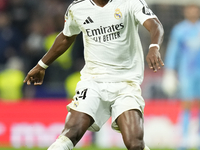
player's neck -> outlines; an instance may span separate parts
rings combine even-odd
[[[109,0],[94,0],[92,1],[96,3],[95,4],[101,7],[103,7],[107,4]]]

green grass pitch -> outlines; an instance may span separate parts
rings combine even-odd
[[[114,148],[100,148],[92,146],[90,147],[76,148],[72,149],[75,150],[127,150],[123,148],[112,147]],[[4,147],[0,147],[0,150],[47,150],[47,148],[25,148],[27,147],[22,148],[18,148]],[[166,148],[160,149],[152,149],[151,147],[151,150],[176,150],[174,149],[164,149]],[[190,150],[194,150],[196,149],[192,149]]]

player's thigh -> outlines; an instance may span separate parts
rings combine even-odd
[[[131,109],[131,110],[126,111],[121,114],[116,120],[117,124],[118,125],[122,135],[124,142],[127,147],[132,147],[136,146],[140,147],[144,147],[144,143],[143,138],[144,134],[143,123],[143,116],[140,110],[135,109]]]
[[[127,84],[126,86],[119,90],[120,92],[117,97],[116,101],[114,103],[111,107],[112,107],[112,128],[115,130],[119,130],[119,127],[117,123],[116,124],[116,120],[120,115],[129,110],[138,110],[143,113],[145,104],[143,97],[141,95],[141,90],[139,86],[140,85],[134,84]]]
[[[82,137],[87,130],[94,122],[93,118],[87,114],[70,109],[70,111],[67,116],[66,119],[64,130],[63,129],[62,135],[64,135],[68,137],[73,143],[75,146],[77,143]]]

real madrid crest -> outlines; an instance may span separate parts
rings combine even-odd
[[[118,7],[115,11],[114,16],[116,19],[121,19],[122,18],[122,14],[119,8]]]

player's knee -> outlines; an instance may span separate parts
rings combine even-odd
[[[136,139],[138,140],[130,140],[130,141],[126,143],[126,146],[128,150],[143,150],[144,148],[144,141],[142,140]]]

